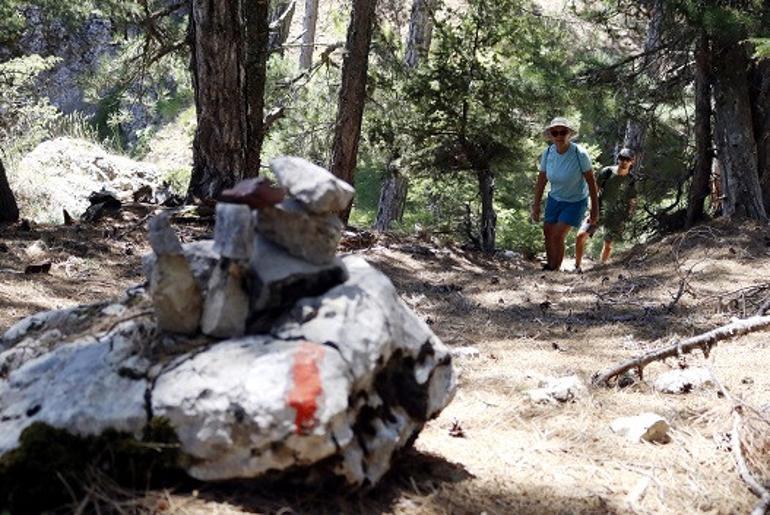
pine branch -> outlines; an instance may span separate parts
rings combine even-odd
[[[594,386],[609,386],[612,379],[630,370],[636,369],[641,379],[643,368],[653,362],[689,353],[699,348],[707,358],[711,349],[720,341],[733,338],[770,327],[770,316],[756,316],[745,319],[739,319],[720,327],[661,349],[654,350],[614,366],[604,371],[595,373],[591,381]]]

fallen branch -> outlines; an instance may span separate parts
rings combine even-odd
[[[670,357],[677,357],[691,352],[696,349],[700,349],[707,358],[712,348],[720,341],[744,335],[756,331],[762,330],[770,326],[770,316],[756,316],[745,319],[736,320],[728,324],[699,335],[677,342],[670,346],[648,352],[642,355],[626,361],[602,372],[597,372],[592,378],[592,385],[597,386],[610,386],[610,380],[634,368],[641,380],[643,376],[643,368],[653,362],[663,360]]]
[[[741,478],[753,494],[759,497],[759,501],[752,511],[750,515],[765,515],[770,509],[770,491],[754,476],[750,470],[742,449],[743,449],[740,429],[743,424],[742,415],[744,407],[746,407],[740,399],[736,399],[724,386],[711,368],[709,368],[712,378],[724,396],[733,403],[732,410],[733,424],[731,434],[731,446],[736,464],[737,470]],[[751,407],[750,410],[755,411]]]

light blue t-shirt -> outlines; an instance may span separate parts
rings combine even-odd
[[[565,154],[559,154],[555,145],[551,145],[542,155],[540,165],[540,170],[545,172],[550,185],[550,196],[559,201],[570,202],[576,202],[586,199],[589,194],[587,183],[584,178],[584,173],[592,169],[590,157],[585,149],[575,143],[571,143]]]

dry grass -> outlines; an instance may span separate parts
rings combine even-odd
[[[651,379],[678,363],[655,363],[646,368],[646,380],[623,390],[598,389],[572,403],[540,406],[529,401],[525,390],[537,386],[538,377],[576,374],[588,382],[592,373],[677,337],[691,336],[720,325],[734,316],[751,315],[770,293],[764,285],[770,271],[770,231],[761,227],[718,223],[618,255],[610,266],[596,266],[582,275],[565,272],[543,274],[531,263],[499,259],[414,240],[385,240],[360,252],[391,276],[403,297],[449,346],[474,345],[480,357],[458,359],[459,387],[455,401],[423,431],[415,446],[378,487],[361,495],[303,489],[252,482],[246,485],[181,485],[176,489],[149,491],[138,504],[118,496],[128,512],[220,513],[500,513],[737,513],[750,511],[756,501],[737,474],[730,447],[731,400],[720,397],[715,387],[680,395],[662,395],[651,390]],[[60,253],[50,277],[16,277],[0,286],[0,301],[4,308],[0,325],[52,304],[74,304],[101,297],[138,281],[138,255],[120,255],[120,243],[94,236],[92,243],[109,249],[74,260]],[[743,442],[751,471],[764,481],[770,480],[767,408],[770,404],[770,376],[765,369],[770,357],[767,333],[756,333],[717,346],[708,363],[729,391],[765,415],[744,417]],[[630,444],[609,431],[610,420],[651,410],[667,418],[672,427],[670,444]],[[13,252],[0,255],[0,268],[19,266],[22,240],[9,242]],[[685,357],[689,365],[705,364],[698,353]],[[450,436],[452,426],[460,427],[463,437]],[[139,239],[132,244],[139,250],[145,245]],[[58,242],[67,234],[49,236]]]

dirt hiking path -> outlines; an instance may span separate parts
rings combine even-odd
[[[404,299],[451,348],[473,347],[454,359],[459,375],[459,390],[452,404],[421,433],[414,450],[408,452],[379,487],[363,495],[277,488],[273,485],[189,485],[140,493],[111,490],[115,506],[133,507],[135,511],[182,513],[483,513],[748,513],[757,501],[736,473],[727,435],[731,428],[730,403],[712,386],[682,395],[659,394],[650,387],[656,375],[673,368],[708,364],[730,392],[757,408],[770,409],[770,335],[763,331],[719,344],[706,361],[700,352],[645,368],[645,379],[623,389],[593,389],[569,403],[534,404],[525,391],[538,386],[541,377],[577,374],[586,384],[595,372],[646,350],[666,345],[675,337],[689,337],[717,327],[736,317],[752,316],[770,293],[770,230],[759,226],[714,223],[618,254],[608,266],[586,265],[586,273],[541,272],[533,262],[487,256],[426,240],[385,238],[346,242],[390,276]],[[142,281],[140,256],[148,249],[141,230],[127,233],[101,228],[33,228],[26,232],[17,227],[3,230],[0,257],[0,330],[29,313],[104,299]],[[612,419],[652,411],[666,418],[672,427],[669,444],[631,444],[609,430]],[[750,465],[759,478],[770,479],[770,433],[765,426],[755,443],[761,452],[749,455]],[[51,261],[49,274],[15,274],[33,261]],[[204,236],[209,226],[178,227],[186,241]]]

